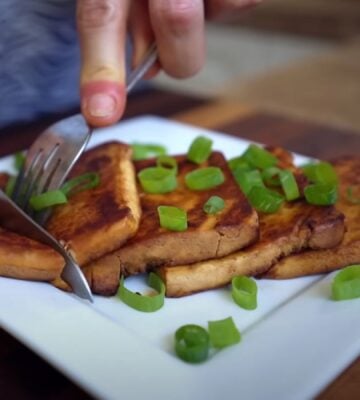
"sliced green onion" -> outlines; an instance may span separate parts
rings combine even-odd
[[[62,185],[61,190],[68,197],[82,191],[94,188],[100,185],[100,177],[98,173],[92,172],[88,172],[69,180]]]
[[[280,171],[279,176],[282,188],[284,192],[286,200],[288,201],[292,201],[299,198],[300,196],[299,188],[293,173],[291,171],[287,170],[284,170]]]
[[[225,181],[225,178],[222,171],[219,167],[208,167],[204,168],[197,169],[189,173],[185,177],[185,182],[187,187],[192,190],[205,190],[213,188],[221,184]]]
[[[306,186],[304,190],[304,194],[307,202],[311,204],[324,206],[329,205],[335,204],[337,200],[338,196],[337,185],[327,184],[318,183]]]
[[[173,231],[185,231],[188,226],[187,215],[186,211],[180,208],[172,206],[160,206],[157,208],[161,227]]]
[[[247,196],[252,206],[257,210],[266,213],[273,213],[277,212],[283,203],[285,199],[280,194],[265,187],[257,186],[253,186]]]
[[[188,324],[181,327],[175,332],[175,351],[178,357],[187,362],[192,363],[199,363],[204,361],[208,358],[209,348],[209,335],[207,331],[202,327],[197,325],[192,324]]]
[[[187,156],[188,160],[189,160],[195,163],[200,164],[207,160],[210,155],[212,151],[212,140],[203,136],[198,136],[200,137],[195,138],[193,142],[192,142],[188,151]]]
[[[241,335],[239,331],[233,321],[232,316],[222,320],[214,321],[208,321],[208,327],[210,342],[213,347],[220,349],[241,342]]]
[[[263,180],[266,185],[273,186],[280,186],[281,184],[279,176],[281,169],[277,167],[270,167],[265,169],[264,169],[261,174]]]
[[[266,150],[252,143],[248,148],[243,155],[244,159],[251,165],[256,168],[263,169],[271,167],[275,165],[278,161],[276,157],[272,154]]]
[[[158,293],[155,295],[142,295],[131,291],[125,287],[124,282],[124,277],[122,276],[120,281],[120,285],[118,293],[119,298],[126,304],[132,308],[144,312],[154,312],[158,310],[162,307],[164,303],[165,293],[165,286],[163,282],[157,274],[150,272],[148,279],[148,285]]]
[[[23,166],[25,162],[26,158],[25,154],[22,152],[18,152],[14,154],[14,166],[17,171],[19,171]]]
[[[228,160],[228,165],[231,170],[234,171],[239,169],[244,170],[251,170],[252,168],[243,156],[239,156]]]
[[[165,147],[157,144],[150,144],[134,143],[131,145],[133,152],[133,157],[132,155],[133,160],[139,160],[146,159],[150,157],[154,157],[162,155],[166,155],[167,151]]]
[[[301,167],[305,175],[311,182],[318,183],[333,185],[338,185],[338,177],[334,168],[330,163],[326,162],[321,162],[314,164],[308,164]]]
[[[166,155],[162,155],[157,158],[156,163],[157,167],[159,167],[171,170],[175,175],[176,175],[178,171],[178,167],[176,159],[173,157],[171,157]]]
[[[256,309],[257,305],[257,285],[254,279],[244,276],[235,276],[232,280],[231,284],[232,286],[232,297],[236,304],[245,309],[250,310]]]
[[[261,175],[261,173],[257,170],[245,171],[247,170],[236,169],[233,173],[234,176],[236,181],[245,195],[249,193],[253,186],[264,186],[263,181]]]
[[[353,187],[349,186],[346,191],[347,199],[350,203],[355,204],[360,204],[360,197],[358,197],[356,198],[353,193]]]
[[[41,194],[32,196],[29,201],[30,205],[34,211],[39,211],[49,207],[61,204],[67,203],[67,201],[68,201],[66,196],[62,190],[52,190],[54,191],[49,191]]]
[[[217,196],[211,196],[204,205],[203,208],[204,212],[208,214],[215,214],[219,212],[224,209],[225,205],[225,202],[221,197]]]
[[[356,298],[360,298],[360,265],[353,265],[345,268],[337,273],[332,283],[332,298],[335,300],[347,300]]]
[[[177,180],[173,170],[161,167],[150,167],[142,170],[138,173],[138,177],[141,185],[144,191],[148,193],[155,194],[160,194],[167,193],[171,192],[176,189],[177,185]]]
[[[15,176],[10,176],[8,180],[5,188],[5,192],[8,197],[11,197],[12,194],[15,186],[16,178]]]

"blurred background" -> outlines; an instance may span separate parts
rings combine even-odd
[[[243,102],[263,110],[267,110],[331,125],[360,131],[360,0],[265,0],[261,5],[244,13],[240,17],[219,21],[208,25],[208,59],[204,70],[194,78],[183,81],[176,81],[161,75],[154,80],[157,86],[198,95],[222,97]]]

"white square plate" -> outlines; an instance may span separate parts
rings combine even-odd
[[[156,313],[141,313],[129,308],[116,298],[95,297],[95,303],[91,305],[56,289],[49,284],[0,278],[0,325],[94,396],[103,399],[213,399],[239,397],[246,399],[305,399],[313,397],[360,353],[360,300],[336,302],[330,300],[330,287],[333,274],[283,281],[259,280],[258,308],[253,311],[242,310],[233,303],[228,288],[210,291],[178,299],[166,299],[165,306]],[[118,140],[128,142],[163,143],[170,153],[184,153],[195,136],[202,134],[213,139],[215,149],[222,151],[228,157],[239,155],[250,143],[240,139],[153,117],[141,117],[94,133],[90,146],[111,140]],[[176,358],[172,350],[173,333],[182,324],[193,323],[207,327],[207,321],[223,319],[231,315],[242,334],[241,343],[214,354],[205,364],[189,365]],[[128,280],[133,288],[143,285],[141,276]],[[9,170],[10,157],[0,160],[0,170]],[[307,161],[304,157],[296,156],[297,162]]]

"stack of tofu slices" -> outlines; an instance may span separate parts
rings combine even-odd
[[[339,180],[337,201],[329,205],[310,204],[304,197],[304,189],[309,183],[302,169],[295,167],[291,154],[280,148],[254,149],[272,157],[274,171],[290,171],[297,184],[299,195],[290,201],[280,201],[276,211],[258,207],[250,196],[244,182],[239,182],[233,167],[221,152],[213,151],[208,138],[198,138],[190,145],[188,154],[134,160],[132,146],[119,142],[108,142],[85,152],[72,170],[71,178],[89,172],[96,172],[100,179],[97,187],[79,192],[70,197],[68,203],[55,206],[45,228],[60,241],[80,265],[94,294],[111,296],[117,293],[120,277],[153,272],[157,273],[165,283],[167,297],[178,297],[227,285],[237,274],[260,278],[283,279],[327,272],[360,262],[360,206],[356,200],[360,198],[360,158],[351,157],[335,160],[332,164]],[[15,278],[48,281],[65,290],[71,290],[60,277],[64,262],[60,256],[46,246],[0,228],[0,275]],[[202,140],[208,145],[200,149],[200,157],[192,154],[197,142]],[[5,186],[7,177],[3,174],[0,178],[0,186]],[[281,187],[275,186],[270,190],[280,193]],[[153,185],[149,187],[145,177],[150,177]],[[172,176],[171,184],[167,185],[163,182]]]

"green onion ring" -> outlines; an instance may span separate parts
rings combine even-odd
[[[239,331],[233,321],[232,316],[222,320],[214,321],[208,321],[208,327],[210,342],[213,347],[219,349],[241,342],[241,335]]]
[[[150,272],[148,279],[148,285],[152,288],[158,292],[158,294],[151,296],[144,295],[140,295],[131,291],[125,287],[124,281],[124,277],[122,276],[120,281],[120,285],[118,293],[118,297],[126,304],[130,307],[139,311],[146,312],[154,312],[158,310],[162,307],[164,303],[165,293],[165,286],[163,282],[157,274]]]
[[[330,163],[326,162],[320,162],[318,163],[312,163],[302,166],[301,168],[306,177],[312,182],[325,184],[332,185],[338,185],[338,177],[334,168]]]
[[[60,190],[67,196],[69,197],[79,192],[97,187],[100,183],[100,177],[98,173],[94,172],[89,172],[75,177],[69,180],[62,185]]]
[[[14,154],[14,166],[17,171],[20,171],[23,166],[25,162],[26,158],[25,154],[22,152],[18,152]]]
[[[172,170],[166,168],[160,167],[150,167],[142,170],[138,173],[138,177],[141,185],[144,191],[151,194],[162,194],[171,192],[176,189],[177,185],[177,181],[176,176]]]
[[[172,206],[160,206],[157,208],[160,224],[161,227],[172,231],[183,231],[187,230],[188,224],[186,211],[180,208]]]
[[[215,214],[223,210],[225,206],[225,202],[221,197],[217,196],[211,196],[206,202],[203,207],[204,212],[208,214]]]
[[[207,160],[210,155],[212,151],[212,140],[206,137],[202,136],[197,136],[199,137],[195,138],[191,144],[187,154],[187,159],[197,164],[200,164]]]
[[[254,279],[244,276],[236,276],[232,278],[231,285],[232,289],[231,291],[233,300],[241,307],[245,309],[250,310],[256,309],[257,305],[257,285]]]
[[[6,184],[5,191],[6,195],[9,197],[11,197],[12,194],[15,186],[16,178],[15,176],[10,176]]]
[[[247,195],[254,186],[264,186],[262,178],[260,171],[256,170],[247,171],[245,170],[240,169],[236,169],[233,173],[235,179],[244,194]]]
[[[305,197],[308,203],[312,204],[317,205],[325,206],[335,204],[337,200],[338,196],[337,186],[332,184],[316,183],[318,184],[312,184],[305,187],[304,192]]]
[[[266,185],[273,186],[280,186],[281,184],[279,176],[281,169],[277,167],[270,167],[265,169],[264,169],[261,174],[263,180]]]
[[[192,363],[199,363],[204,361],[208,358],[209,348],[209,335],[207,331],[202,327],[197,325],[192,324],[188,324],[181,327],[175,332],[175,351],[178,357],[187,362]]]
[[[134,160],[138,160],[147,159],[147,158],[157,156],[164,155],[168,152],[164,146],[156,144],[150,144],[134,143],[131,145],[133,153],[132,159]]]
[[[192,190],[205,190],[213,188],[222,184],[225,180],[222,170],[218,167],[205,167],[207,168],[202,168],[194,170],[188,173],[185,177],[185,182],[187,187]]]
[[[268,213],[273,213],[277,212],[283,203],[285,198],[278,193],[265,187],[257,186],[253,186],[247,196],[252,206],[257,210],[261,212]]]
[[[62,190],[55,190],[51,191],[48,191],[41,194],[32,196],[29,201],[30,205],[31,206],[33,210],[38,211],[42,210],[46,208],[61,204],[65,204],[68,201],[66,196]]]
[[[178,167],[176,159],[173,157],[172,157],[165,155],[159,155],[161,156],[157,157],[156,162],[157,167],[159,167],[171,170],[175,175],[176,175],[178,171]]]
[[[347,300],[356,298],[360,298],[360,264],[358,265],[352,265],[345,268],[338,272],[334,278],[332,284],[332,298],[337,301],[342,300]]]
[[[239,169],[242,170],[251,170],[252,168],[242,155],[228,160],[228,165],[231,171],[234,171]]]
[[[275,165],[278,161],[276,157],[272,154],[266,150],[252,143],[243,154],[244,159],[251,165],[256,168],[263,169],[271,167]]]
[[[291,171],[287,170],[283,170],[279,172],[279,177],[283,191],[284,191],[285,197],[287,201],[292,201],[298,199],[300,196],[299,188],[293,173]]]

